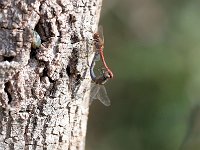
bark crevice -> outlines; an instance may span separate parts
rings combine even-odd
[[[9,105],[12,101],[12,97],[10,89],[10,82],[6,82],[4,88],[5,93],[7,94],[8,99],[8,103]]]

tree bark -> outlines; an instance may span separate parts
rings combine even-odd
[[[0,0],[0,81],[0,150],[68,150],[84,150],[87,122],[89,107],[90,78],[89,73],[89,65],[91,61],[93,53],[93,41],[92,37],[97,27],[99,19],[102,0]],[[42,42],[39,48],[31,47],[33,40],[33,29],[40,35]]]

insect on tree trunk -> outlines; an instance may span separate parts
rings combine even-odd
[[[90,83],[89,66],[93,52],[93,34],[97,28],[102,0],[0,0],[0,95],[0,150],[72,150],[84,150],[89,103]],[[40,40],[41,37],[41,45],[34,40]]]

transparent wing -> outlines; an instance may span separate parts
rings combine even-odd
[[[107,94],[105,87],[103,85],[99,85],[100,88],[99,91],[96,96],[97,96],[97,100],[98,99],[106,106],[110,106],[111,104],[110,100]]]
[[[100,60],[100,56],[99,52],[96,52],[94,58],[95,56],[95,61],[99,61]]]
[[[98,30],[99,35],[103,43],[104,43],[104,39],[103,30],[103,26],[101,25],[99,25]]]
[[[90,105],[92,103],[94,99],[97,99],[97,95],[99,91],[100,87],[94,83],[91,83],[91,87],[90,96]]]

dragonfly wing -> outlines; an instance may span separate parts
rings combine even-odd
[[[97,99],[97,95],[99,91],[100,87],[94,83],[91,83],[91,87],[90,96],[90,105],[92,103],[94,99]]]
[[[99,61],[100,60],[100,56],[99,52],[96,56],[96,61]]]
[[[103,26],[101,24],[98,28],[98,32],[101,39],[104,44],[104,39],[103,30]]]
[[[100,56],[99,52],[95,52],[95,55],[93,59],[95,60],[95,62],[100,60]]]
[[[98,99],[106,106],[110,106],[111,104],[111,102],[107,94],[105,87],[102,85],[98,86],[100,87],[99,91],[96,96],[97,96],[97,100]]]

